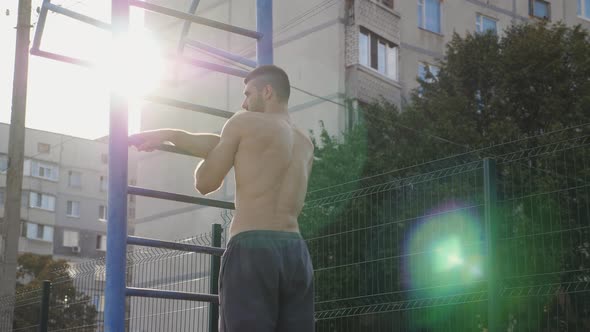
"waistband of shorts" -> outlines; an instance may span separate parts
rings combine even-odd
[[[229,243],[243,240],[248,239],[258,239],[279,240],[283,240],[294,239],[303,240],[301,234],[297,232],[282,231],[266,230],[252,230],[241,232],[231,237]]]

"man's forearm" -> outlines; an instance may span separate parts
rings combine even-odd
[[[173,143],[178,148],[200,158],[206,158],[209,152],[219,143],[220,137],[219,135],[206,133],[200,134],[195,134],[180,130],[170,129],[165,129],[165,139]]]
[[[200,194],[206,195],[219,189],[223,184],[223,180],[219,183],[212,183],[210,178],[204,177],[204,170],[207,166],[207,160],[202,160],[197,166],[194,173],[195,187]]]

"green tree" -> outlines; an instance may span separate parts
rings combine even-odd
[[[374,292],[383,280],[398,278],[399,261],[361,266],[360,262],[398,255],[402,249],[396,240],[386,239],[379,231],[387,228],[370,228],[386,219],[411,220],[427,212],[441,200],[459,197],[479,201],[481,192],[473,192],[473,188],[481,187],[481,179],[475,177],[460,181],[438,181],[427,188],[402,184],[384,193],[370,195],[352,194],[360,188],[374,188],[381,183],[393,183],[435,170],[478,161],[485,157],[495,157],[588,133],[590,117],[590,47],[588,32],[581,28],[542,22],[508,27],[501,38],[493,34],[468,34],[464,37],[455,34],[450,42],[438,76],[419,81],[420,87],[412,93],[409,104],[401,111],[384,101],[360,108],[362,122],[339,139],[322,132],[316,146],[316,159],[310,181],[310,192],[301,222],[305,237],[322,239],[309,243],[312,254],[322,268],[317,275],[319,300],[358,298]],[[499,166],[499,195],[511,195],[516,192],[545,193],[586,184],[590,171],[586,149],[577,148],[559,156],[548,154],[525,158]],[[551,228],[564,230],[588,225],[589,193],[582,190],[565,190],[563,194],[538,196],[535,204],[518,203],[506,206],[501,212],[503,219],[511,222],[500,226],[506,237],[522,237],[533,232],[542,232],[548,220],[560,220],[561,226]],[[537,260],[556,270],[575,271],[554,275],[544,283],[590,280],[589,232],[587,226],[582,228],[549,252],[522,243],[524,250],[501,252],[518,260]],[[570,331],[590,323],[582,318],[590,315],[590,304],[581,293],[566,295],[577,312],[558,306],[559,314],[573,321],[548,323],[547,329],[569,325]],[[522,306],[518,302],[506,307],[507,313],[518,318],[520,328],[538,328],[539,319],[549,322],[551,313],[529,313],[528,325],[521,308],[544,307],[557,300],[549,298]],[[354,302],[321,304],[320,310],[358,305]],[[377,320],[364,324],[363,329],[377,331],[385,326]],[[427,191],[438,193],[438,200],[426,201],[420,197]],[[502,273],[512,273],[513,266],[502,266]],[[409,224],[403,221],[396,224],[403,229]],[[577,125],[575,130],[559,131]],[[347,266],[341,269],[329,269],[337,266]],[[397,204],[392,212],[391,202]],[[538,268],[530,273],[541,273]],[[404,282],[396,279],[392,284]]]
[[[92,326],[96,323],[97,311],[94,305],[89,303],[90,297],[76,290],[74,283],[68,274],[68,263],[64,260],[53,260],[51,256],[47,255],[42,256],[29,253],[25,253],[18,258],[17,281],[17,293],[19,293],[41,288],[44,280],[52,281],[49,318],[49,329],[63,329],[87,326]],[[14,329],[22,328],[39,324],[39,310],[37,306],[33,307],[29,305],[15,308],[14,315]]]

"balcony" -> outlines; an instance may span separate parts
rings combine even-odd
[[[401,102],[401,85],[395,81],[370,68],[368,68],[362,65],[357,64],[348,67],[346,70],[346,93],[349,98],[356,99],[368,103],[381,100],[382,98],[389,102],[399,106]]]
[[[381,2],[376,0],[351,0],[347,2],[347,38],[352,37],[356,38],[360,27],[365,28],[398,45],[400,42],[400,33],[401,17],[399,13],[385,5]]]
[[[387,5],[393,2],[380,0],[352,0],[347,2],[346,49],[346,91],[348,97],[365,102],[377,101],[382,98],[397,105],[401,104],[401,86],[397,80],[399,75],[400,14]]]

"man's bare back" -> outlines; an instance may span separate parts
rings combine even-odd
[[[288,115],[247,112],[241,117],[243,132],[234,162],[236,185],[236,209],[230,230],[230,237],[247,230],[273,230],[299,232],[297,219],[302,209],[307,189],[307,185],[313,160],[313,144],[307,135],[293,125]]]
[[[313,145],[306,133],[296,128],[289,117],[288,104],[290,85],[287,74],[278,67],[270,65],[256,68],[245,79],[243,112],[238,112],[225,123],[221,135],[192,133],[179,130],[167,129],[143,132],[129,137],[129,144],[137,147],[141,151],[152,151],[165,142],[172,142],[178,149],[203,159],[195,169],[195,187],[203,196],[222,188],[223,180],[233,166],[235,170],[236,188],[236,211],[230,227],[230,240],[221,261],[219,288],[220,318],[220,332],[255,331],[311,332],[315,330],[314,307],[313,268],[307,245],[299,232],[298,217],[303,207],[313,160]]]

